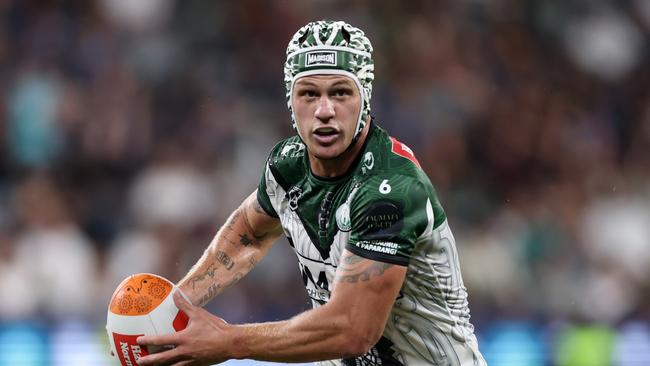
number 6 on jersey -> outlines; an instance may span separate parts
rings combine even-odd
[[[392,188],[388,183],[388,179],[384,179],[379,186],[379,192],[383,194],[387,194],[391,192]]]

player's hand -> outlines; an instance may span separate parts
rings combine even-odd
[[[163,366],[167,365],[182,366],[198,366],[211,365],[223,362],[230,358],[227,354],[228,347],[225,333],[229,325],[222,319],[213,315],[201,308],[191,304],[181,296],[179,292],[175,292],[173,298],[176,305],[179,309],[185,312],[189,319],[188,325],[184,330],[172,334],[157,336],[143,336],[136,339],[141,346],[174,346],[168,350],[142,357],[137,361],[138,365]]]

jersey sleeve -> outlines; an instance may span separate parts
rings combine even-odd
[[[427,213],[427,203],[429,196],[423,184],[412,177],[402,176],[382,177],[377,175],[366,182],[353,197],[350,204],[350,236],[346,248],[355,254],[365,258],[405,266],[409,264],[409,260],[418,238],[425,230],[430,220]]]
[[[269,166],[269,159],[265,164],[264,170],[259,183],[257,191],[257,198],[258,202],[264,211],[270,216],[277,218],[279,217],[274,207],[273,206],[271,198],[276,196],[275,184],[269,184],[272,178],[272,173]]]

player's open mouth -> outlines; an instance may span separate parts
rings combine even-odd
[[[339,135],[339,131],[337,129],[330,127],[322,127],[314,130],[313,134],[315,138],[319,143],[327,145],[333,143],[337,139]]]

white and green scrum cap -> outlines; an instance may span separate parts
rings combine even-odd
[[[284,70],[287,103],[291,116],[294,129],[298,131],[294,112],[292,108],[292,95],[295,81],[301,77],[318,74],[328,74],[343,75],[349,77],[356,83],[361,95],[362,105],[358,118],[355,139],[364,127],[366,119],[370,114],[370,102],[374,77],[374,62],[371,54],[373,50],[371,43],[362,30],[342,21],[317,21],[309,23],[298,30],[294,35],[289,43],[286,51],[287,57]]]

